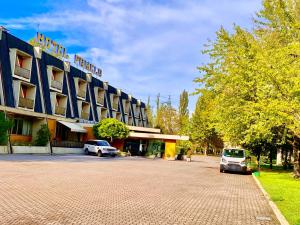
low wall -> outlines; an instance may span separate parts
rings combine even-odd
[[[52,150],[54,154],[84,154],[84,152],[83,148],[70,148],[56,147],[52,147]]]
[[[7,146],[0,146],[0,154],[8,154],[8,150]]]
[[[46,146],[12,146],[13,153],[18,154],[50,154],[49,148]]]

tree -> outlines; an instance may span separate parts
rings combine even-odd
[[[5,114],[2,112],[0,112],[0,145],[6,145],[8,141],[8,130],[10,129],[11,125],[11,124],[10,120],[6,119]]]
[[[113,140],[114,139],[122,139],[127,138],[129,134],[129,130],[125,124],[121,122],[116,119],[112,118],[108,118],[102,120],[98,123],[93,126],[93,128],[94,136],[98,139],[105,138],[110,139],[111,143]]]
[[[153,125],[154,121],[152,109],[150,102],[150,96],[148,96],[148,99],[146,107],[147,111],[147,115],[148,123],[149,127],[153,127],[154,123]]]
[[[164,134],[178,134],[179,132],[179,121],[178,114],[175,108],[168,104],[162,104],[159,108],[158,112],[156,116],[156,127],[159,127]]]
[[[188,96],[188,92],[184,90],[180,95],[179,110],[179,127],[180,133],[181,135],[185,135],[188,134],[189,118],[189,112],[188,107],[189,101]]]
[[[203,77],[194,80],[202,85],[197,91],[201,96],[213,96],[211,101],[215,108],[210,108],[211,120],[209,124],[222,134],[224,140],[241,145],[266,147],[263,146],[274,145],[274,128],[284,126],[294,135],[293,149],[295,160],[295,176],[300,177],[300,168],[299,149],[297,140],[300,135],[300,76],[299,72],[300,66],[300,32],[299,28],[300,20],[300,2],[295,0],[264,0],[262,10],[257,15],[253,30],[248,31],[236,25],[231,34],[222,28],[218,31],[216,41],[210,42],[204,53],[209,55],[210,62],[199,67]]]
[[[210,100],[212,96],[208,97],[208,95],[203,95],[198,98],[196,105],[195,111],[192,116],[191,123],[191,137],[192,141],[202,148],[204,148],[204,154],[208,154],[208,150],[212,149],[216,152],[223,147],[223,143],[222,139],[216,130],[213,122],[211,119],[212,117],[211,112],[211,108],[213,108],[213,101]]]

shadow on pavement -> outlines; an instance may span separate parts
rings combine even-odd
[[[128,160],[141,160],[145,158],[139,157],[108,157],[110,156],[103,157],[99,157],[91,155],[58,155],[28,154],[14,154],[12,155],[0,155],[0,162],[43,162],[41,161],[48,162],[89,162],[95,162],[99,161],[104,162],[109,161],[109,162],[113,161]]]

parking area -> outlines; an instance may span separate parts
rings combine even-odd
[[[278,224],[266,200],[250,175],[231,174],[219,172],[218,158],[210,157],[194,157],[192,163],[181,161],[167,161],[159,159],[154,160],[136,157],[116,158],[100,158],[93,156],[74,155],[58,156],[14,155],[0,156],[0,224],[31,224],[121,224],[191,224],[227,224],[231,225],[240,224]]]

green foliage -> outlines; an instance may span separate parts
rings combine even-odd
[[[164,151],[164,142],[157,140],[150,140],[147,148],[146,156],[153,155],[155,155],[159,153],[163,153]]]
[[[50,131],[47,125],[45,124],[43,124],[39,130],[38,130],[36,139],[34,143],[37,146],[46,146],[48,143],[50,139]]]
[[[218,150],[223,148],[223,141],[220,135],[216,130],[214,120],[213,122],[213,117],[212,113],[215,106],[213,101],[211,101],[213,95],[208,95],[211,93],[206,93],[208,94],[200,96],[196,104],[195,112],[193,113],[191,121],[191,138],[193,143],[198,147],[204,148],[206,150],[203,152],[207,153],[208,150],[213,149],[216,154]]]
[[[127,138],[129,134],[129,130],[125,124],[121,122],[116,119],[112,118],[108,118],[102,120],[98,123],[93,126],[93,128],[94,136],[98,139],[104,138],[113,140],[114,139],[120,139]]]
[[[0,145],[6,145],[8,141],[8,131],[11,127],[12,124],[10,120],[6,119],[5,114],[2,112],[0,112]]]
[[[152,108],[150,104],[150,97],[149,95],[148,100],[146,107],[147,111],[147,115],[148,123],[149,127],[153,127],[154,123],[153,113]]]
[[[156,116],[156,127],[159,127],[164,134],[178,134],[179,132],[179,119],[178,114],[175,108],[168,104],[162,104],[159,108],[159,109]]]
[[[204,53],[210,57],[210,62],[198,68],[203,76],[194,81],[201,85],[197,92],[205,103],[203,107],[208,106],[206,110],[209,114],[208,128],[212,127],[221,134],[226,142],[242,145],[250,146],[254,149],[266,149],[264,145],[277,146],[285,135],[277,136],[274,128],[283,126],[293,134],[294,138],[300,135],[300,42],[300,3],[296,0],[264,0],[262,10],[258,13],[252,30],[248,31],[236,25],[231,33],[222,28],[218,31],[216,41],[210,42]],[[299,148],[294,150],[295,162],[298,164]],[[300,167],[294,167],[299,169],[298,174],[300,177]],[[208,98],[210,102],[204,101]]]
[[[188,96],[188,92],[184,90],[181,94],[180,97],[179,108],[178,112],[179,120],[179,134],[182,135],[188,135],[189,133],[189,112],[188,107],[189,101]]]

